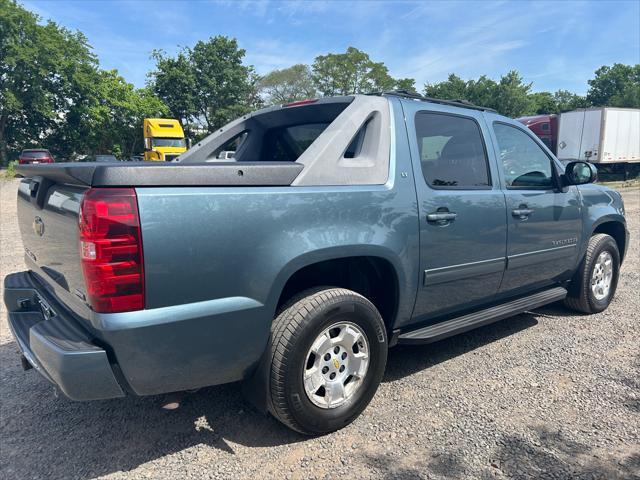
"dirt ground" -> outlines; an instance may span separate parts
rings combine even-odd
[[[160,408],[166,397],[129,398],[80,404],[56,397],[52,387],[34,371],[22,371],[16,346],[7,327],[4,303],[0,307],[0,479],[41,479],[312,478],[429,478],[439,479],[538,478],[640,479],[640,189],[627,187],[623,191],[632,238],[614,302],[605,313],[584,317],[555,304],[429,346],[393,348],[383,383],[368,409],[349,427],[321,438],[306,438],[286,429],[273,419],[256,412],[244,401],[238,384],[207,388],[187,396],[179,410],[169,412]],[[16,181],[0,181],[1,276],[23,269],[23,251],[16,221]]]

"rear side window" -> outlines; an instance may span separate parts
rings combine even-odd
[[[311,124],[304,124],[281,128],[272,129],[266,132],[264,140],[264,144],[262,152],[262,161],[278,161],[295,162],[300,155],[314,142],[327,127],[330,123],[313,123]]]
[[[245,141],[248,135],[249,131],[243,131],[233,137],[218,148],[214,150],[212,157],[216,159],[227,159],[235,157],[235,153]]]
[[[418,112],[415,119],[416,133],[423,175],[427,183],[433,188],[452,189],[475,189],[490,188],[491,183],[486,152],[481,132],[477,122],[470,118],[446,114]]]
[[[502,164],[507,188],[553,188],[554,182],[551,160],[537,143],[526,133],[518,128],[503,123],[494,123],[494,128],[499,150],[499,157]]]

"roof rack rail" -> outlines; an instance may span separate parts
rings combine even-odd
[[[393,91],[375,92],[369,95],[390,96],[395,96],[439,104],[466,108],[483,111],[498,112],[491,108],[476,105],[466,100],[461,99],[447,100],[428,97],[419,94],[415,92],[411,92],[406,90],[391,90]]]

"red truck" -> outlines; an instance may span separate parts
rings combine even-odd
[[[557,154],[558,124],[558,115],[554,114],[544,114],[546,115],[528,116],[516,119],[529,128],[535,135],[539,137],[548,148],[555,154]]]

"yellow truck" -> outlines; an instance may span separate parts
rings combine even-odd
[[[187,146],[184,132],[178,120],[174,119],[150,118],[146,118],[143,125],[145,150],[144,155],[144,160],[161,161],[172,161],[187,150]]]

